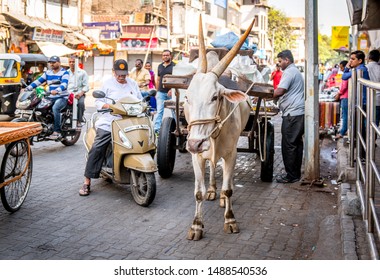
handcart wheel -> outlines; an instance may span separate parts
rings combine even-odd
[[[5,209],[10,212],[15,212],[20,208],[26,197],[31,183],[32,173],[32,153],[27,138],[10,143],[7,147],[2,161],[0,175],[0,183],[9,182],[8,184],[0,188],[1,200]]]

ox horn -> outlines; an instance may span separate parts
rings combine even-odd
[[[199,21],[199,34],[198,38],[199,44],[199,60],[198,58],[199,63],[197,72],[204,73],[208,72],[207,71],[207,66],[206,51],[204,39],[203,28],[202,21],[202,17],[200,14]]]
[[[254,18],[252,22],[245,32],[241,37],[239,40],[233,47],[223,58],[218,64],[214,66],[214,68],[210,71],[213,72],[217,77],[221,77],[220,76],[228,66],[240,49],[245,40],[248,36],[252,28],[255,21],[255,19]]]

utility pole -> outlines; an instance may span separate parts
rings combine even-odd
[[[304,137],[305,141],[305,179],[312,181],[314,180],[318,180],[320,176],[320,170],[319,166],[320,162],[319,133],[319,109],[318,74],[318,16],[317,12],[318,8],[318,0],[306,0],[305,5],[306,29],[306,87],[305,116],[305,133]]]
[[[171,50],[171,44],[170,39],[171,41],[170,30],[170,5],[169,0],[166,0],[166,8],[167,16],[166,14],[167,20],[167,49]]]
[[[44,0],[44,19],[47,19],[47,0]]]

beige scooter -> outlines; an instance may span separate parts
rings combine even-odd
[[[132,195],[136,203],[142,206],[148,206],[153,202],[156,192],[156,181],[154,172],[157,172],[157,166],[154,160],[156,150],[154,129],[149,114],[149,107],[145,101],[137,101],[129,96],[111,104],[109,109],[103,109],[93,114],[83,139],[88,153],[92,146],[96,135],[95,122],[103,112],[110,112],[113,114],[122,115],[121,119],[112,121],[112,142],[109,147],[106,158],[101,171],[101,176],[107,180],[111,180],[116,183],[123,184],[131,184],[131,189]],[[93,91],[93,97],[98,98],[105,98],[105,93],[101,91]],[[113,168],[107,167],[107,162],[114,162],[110,164]]]

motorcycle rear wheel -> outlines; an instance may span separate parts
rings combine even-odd
[[[72,125],[72,121],[71,117],[65,116],[63,116],[62,119],[62,135],[64,135],[62,140],[61,141],[62,144],[66,146],[71,146],[75,144],[79,139],[80,138],[81,130],[76,130],[73,135],[71,132],[69,135],[68,131],[73,130]]]
[[[148,173],[140,172],[135,170],[131,170],[131,178],[132,180],[131,185],[131,189],[132,195],[136,203],[141,206],[146,207],[150,205],[153,201],[155,197],[156,193],[156,181],[154,173]]]

